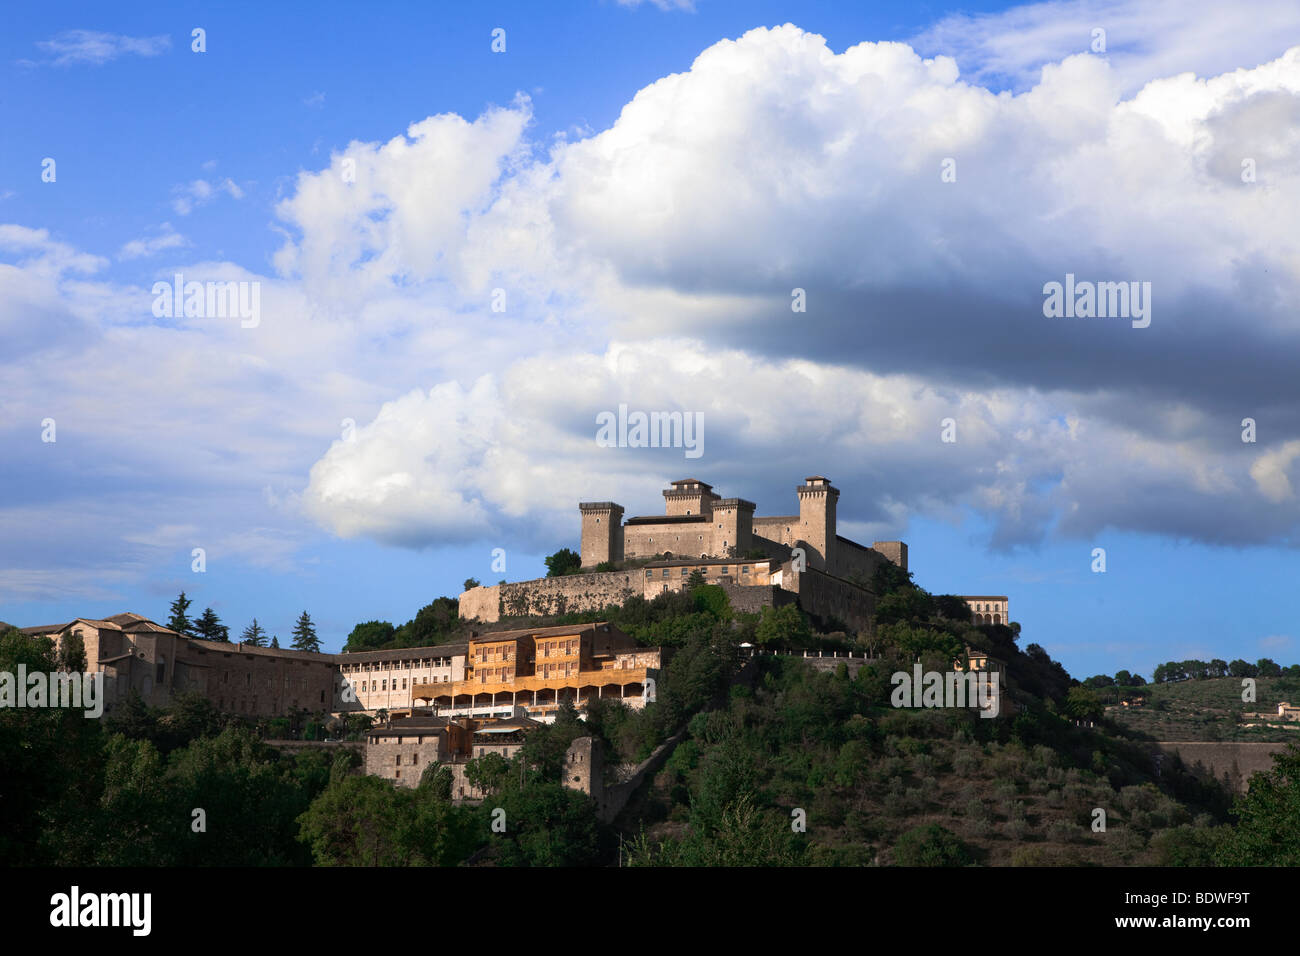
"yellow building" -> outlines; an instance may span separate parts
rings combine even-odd
[[[661,649],[639,647],[631,636],[606,622],[486,633],[468,641],[463,680],[441,683],[416,684],[411,692],[415,702],[430,706],[443,716],[475,716],[522,712],[535,719],[552,720],[562,701],[567,699],[580,709],[593,699],[615,698],[636,709],[653,699],[653,688],[661,663]]]

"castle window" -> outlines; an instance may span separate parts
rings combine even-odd
[[[645,574],[646,578],[650,578],[653,576],[653,572],[651,570],[647,569]]]

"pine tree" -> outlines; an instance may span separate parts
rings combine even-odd
[[[265,630],[261,628],[255,617],[252,623],[243,632],[240,639],[242,643],[260,647],[265,646]]]
[[[277,649],[281,648],[278,642],[278,636],[273,636],[271,643],[271,648]]]
[[[189,606],[194,602],[186,597],[185,592],[182,591],[179,596],[170,606],[170,617],[167,626],[172,630],[190,637],[195,636],[194,625],[187,613]]]
[[[221,622],[219,617],[210,607],[205,609],[202,615],[194,621],[194,628],[199,638],[205,640],[212,641],[229,642],[229,628]]]
[[[320,653],[320,643],[317,637],[315,627],[306,611],[303,611],[294,628],[292,647],[297,650],[315,652]]]

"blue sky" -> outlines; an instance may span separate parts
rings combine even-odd
[[[311,13],[259,4],[15,7],[0,43],[0,347],[6,374],[0,406],[0,618],[20,626],[132,610],[160,618],[181,588],[239,630],[253,617],[283,639],[306,607],[332,650],[358,620],[404,620],[466,579],[532,578],[552,549],[577,545],[577,499],[617,499],[633,514],[659,512],[665,482],[689,475],[758,502],[760,515],[794,510],[793,485],[807,474],[829,474],[841,489],[841,532],[861,540],[903,537],[919,583],[935,592],[1006,593],[1023,631],[1079,676],[1193,657],[1299,660],[1294,630],[1300,408],[1294,378],[1300,87],[1300,12],[1260,0],[1226,12],[1211,3],[913,4],[699,3],[621,3],[316,6]],[[1153,282],[1157,312],[1151,326],[1043,318],[1041,285],[1066,274]],[[595,448],[594,414],[619,405],[703,412],[707,451]],[[260,283],[261,323],[152,315],[153,283],[174,275]],[[790,313],[794,287],[807,289],[809,312]],[[1107,573],[1090,572],[1092,548],[1107,548]],[[959,427],[955,445],[938,440],[946,416]],[[1239,439],[1246,416],[1258,420],[1258,442]],[[942,184],[938,165],[952,156],[960,175]],[[207,550],[207,572],[191,572],[192,548]],[[191,28],[205,29],[207,52],[191,52]],[[1259,173],[1247,187],[1237,172],[1248,157]],[[57,442],[40,441],[45,418],[57,422]],[[508,553],[504,575],[490,569],[496,547]],[[496,288],[510,297],[504,314],[489,305]],[[56,160],[56,181],[41,182],[44,158]]]

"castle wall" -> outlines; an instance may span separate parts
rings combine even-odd
[[[461,595],[462,607],[476,611],[479,622],[495,622],[504,616],[549,616],[578,611],[599,610],[611,604],[621,604],[636,593],[650,600],[665,590],[679,590],[684,584],[679,568],[671,567],[667,580],[661,576],[662,569],[652,569],[648,578],[645,569],[579,574],[474,589]],[[812,568],[801,572],[793,571],[788,563],[782,569],[780,586],[723,583],[734,610],[754,614],[766,606],[780,607],[797,599],[804,611],[819,618],[835,617],[854,630],[869,630],[876,599],[870,591]],[[481,590],[501,594],[500,612],[496,601],[475,594]],[[468,617],[468,610],[462,610],[462,617]]]
[[[625,525],[623,530],[624,552],[627,559],[652,557],[669,551],[675,556],[698,559],[699,554],[715,554],[713,542],[714,522],[702,520],[656,524],[643,524]]]
[[[782,587],[795,593],[803,610],[810,614],[823,619],[833,617],[844,623],[851,631],[870,631],[873,626],[872,618],[876,604],[876,597],[872,592],[812,568],[801,572],[793,570],[787,563],[782,572]]]
[[[790,516],[769,516],[761,517],[755,516],[752,520],[752,533],[774,542],[790,547],[794,546],[800,537],[799,525],[800,520],[798,515]]]
[[[764,607],[779,607],[797,602],[797,594],[774,585],[756,586],[746,586],[729,584],[723,586],[733,610],[739,613],[760,613]]]
[[[623,604],[632,594],[642,594],[641,571],[635,570],[568,575],[556,578],[545,578],[494,586],[491,590],[500,589],[500,611],[493,609],[490,617],[480,616],[479,620],[486,622],[499,620],[501,616],[552,616],[580,610],[598,610],[610,604]]]
[[[905,542],[898,541],[873,542],[872,549],[880,553],[904,570],[908,570],[908,548]]]
[[[833,566],[827,570],[838,577],[868,585],[878,567],[888,560],[887,556],[874,549],[866,548],[842,537],[837,537],[834,553]]]

